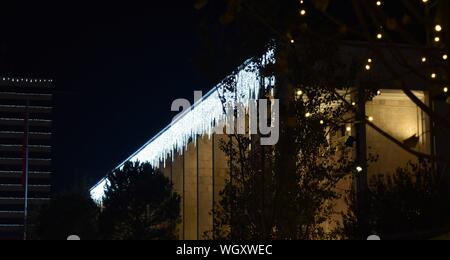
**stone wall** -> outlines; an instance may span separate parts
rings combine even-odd
[[[213,205],[218,202],[220,198],[220,194],[224,187],[229,175],[229,167],[228,160],[224,152],[220,149],[221,141],[229,137],[221,135],[214,135],[210,137],[205,135],[195,142],[191,142],[183,154],[176,154],[174,160],[169,158],[164,166],[162,163],[160,167],[165,176],[172,180],[176,192],[182,197],[181,206],[181,222],[178,229],[180,240],[201,240],[206,239],[213,228]]]
[[[213,230],[213,219],[212,215],[213,205],[219,202],[221,193],[229,176],[230,171],[228,160],[224,152],[220,149],[221,141],[227,141],[229,137],[222,135],[214,135],[210,137],[204,135],[195,142],[191,142],[184,154],[176,154],[174,160],[168,159],[165,165],[161,165],[164,175],[173,181],[175,190],[182,196],[181,209],[182,220],[179,226],[179,240],[198,240],[207,239],[204,234]],[[376,97],[372,102],[367,103],[367,116],[371,116],[375,124],[399,140],[405,140],[415,135],[419,137],[416,149],[423,152],[429,153],[431,144],[428,119],[401,91],[383,90],[381,95]],[[410,161],[417,161],[414,157],[367,126],[367,134],[368,152],[380,156],[379,160],[369,166],[369,178],[377,174],[391,174],[399,167],[404,167]],[[339,212],[346,210],[347,206],[342,199],[336,202],[336,221],[340,218]],[[339,191],[350,189],[353,181],[349,178],[339,183]],[[419,98],[426,102],[426,97],[423,93],[415,92]],[[330,224],[327,228],[332,229],[335,224]]]
[[[430,125],[428,119],[421,110],[400,91],[396,90],[383,90],[381,95],[375,97],[373,101],[368,103],[366,110],[367,115],[373,117],[373,123],[394,137],[402,142],[414,136],[418,137],[417,146],[410,148],[426,153],[430,153],[431,149]],[[406,166],[409,161],[413,162],[417,162],[417,158],[390,141],[368,126],[367,129],[367,137],[368,153],[380,156],[378,161],[369,165],[369,180],[375,175],[389,175],[394,173],[397,168]],[[415,92],[416,96],[426,103],[426,96],[421,92]]]

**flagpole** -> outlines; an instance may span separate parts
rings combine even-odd
[[[25,128],[25,157],[25,166],[24,173],[25,171],[24,190],[25,194],[24,195],[24,240],[27,240],[27,233],[28,211],[28,193],[29,171],[29,99],[27,99],[26,109]]]

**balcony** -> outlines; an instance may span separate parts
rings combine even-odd
[[[25,133],[23,132],[18,132],[4,131],[0,131],[0,138],[7,139],[16,139],[23,140],[25,135]],[[50,140],[52,135],[51,133],[31,132],[29,134],[29,138],[33,140]]]
[[[1,92],[0,95],[0,100],[26,100],[45,101],[51,101],[52,99],[52,95],[50,94],[37,94],[21,93],[5,92]]]
[[[8,233],[17,232],[22,232],[24,227],[22,226],[24,225],[1,225],[0,223],[0,232]]]
[[[23,185],[19,184],[0,184],[0,192],[20,192],[24,191],[24,189]],[[50,192],[51,188],[51,185],[29,185],[29,192]]]
[[[24,113],[28,111],[30,113],[49,114],[51,113],[53,109],[50,107],[30,106],[29,105],[28,110],[26,106],[16,106],[4,105],[0,105],[0,112],[9,113]]]
[[[19,205],[24,205],[24,198],[0,198],[0,205],[10,205],[14,206]],[[48,198],[29,198],[28,201],[29,204],[34,205],[42,205],[50,202],[50,199]]]
[[[25,126],[25,122],[26,120],[22,118],[0,118],[0,125],[5,126]],[[35,119],[30,119],[29,118],[28,123],[30,126],[45,127],[50,127],[52,126],[52,122],[51,120]]]
[[[23,173],[22,171],[0,171],[0,178],[9,179],[14,179],[21,178],[21,177]],[[32,179],[48,179],[51,177],[51,173],[49,172],[44,172],[30,171],[29,174],[29,178]]]
[[[14,166],[23,165],[23,159],[21,158],[0,158],[0,165],[5,165]],[[30,166],[51,166],[52,159],[34,159],[30,158],[29,161]]]
[[[0,219],[23,219],[24,217],[24,211],[0,211]]]
[[[22,145],[0,145],[0,152],[23,152],[24,150],[24,146]],[[51,146],[30,145],[29,145],[29,152],[36,153],[50,153],[51,151]]]

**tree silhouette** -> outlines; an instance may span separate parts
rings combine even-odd
[[[371,187],[367,202],[369,206],[367,208],[369,212],[363,215],[369,219],[364,223],[368,223],[369,227],[363,227],[360,222],[357,216],[362,215],[355,212],[359,209],[355,205],[355,195],[348,200],[352,210],[344,215],[343,237],[351,239],[366,239],[368,235],[367,230],[379,236],[384,240],[393,239],[427,239],[439,236],[450,232],[450,206],[448,202],[450,199],[450,192],[448,188],[450,184],[450,180],[448,176],[438,172],[428,163],[422,162],[419,164],[414,164],[410,163],[407,167],[399,169],[393,176],[378,175],[371,182]]]
[[[221,195],[221,199],[214,209],[214,229],[209,235],[217,239],[322,239],[333,238],[333,229],[336,213],[334,209],[336,202],[344,193],[346,177],[351,177],[356,171],[356,164],[351,155],[354,147],[347,122],[351,121],[352,117],[346,105],[341,102],[332,89],[325,87],[328,82],[345,85],[351,71],[351,65],[346,66],[341,64],[332,47],[312,43],[311,48],[321,49],[321,56],[313,56],[317,52],[306,52],[299,54],[309,61],[315,59],[312,64],[322,64],[317,67],[311,66],[296,76],[308,78],[308,84],[302,85],[288,98],[287,115],[281,127],[280,142],[274,146],[262,146],[260,142],[261,135],[229,135],[229,141],[223,142],[220,148],[227,154],[231,167],[230,176]],[[272,92],[269,88],[262,97],[270,100]],[[264,71],[274,64],[270,64],[257,68]],[[328,74],[327,80],[318,76]],[[343,70],[343,74],[335,73]],[[233,89],[232,81],[229,88]]]
[[[29,239],[38,240],[66,240],[69,236],[74,235],[78,236],[83,240],[96,240],[99,238],[97,225],[98,217],[100,210],[96,203],[90,197],[88,192],[73,192],[60,195],[52,199],[48,205],[45,205],[41,208],[32,211],[29,223],[30,230]]]
[[[108,184],[102,204],[103,208],[100,217],[100,229],[103,239],[112,240],[171,240],[177,238],[176,228],[179,221],[180,213],[180,197],[173,190],[172,183],[159,172],[153,169],[151,165],[147,163],[142,164],[138,162],[134,163],[128,162],[121,168],[108,175]]]

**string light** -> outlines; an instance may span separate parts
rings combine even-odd
[[[235,91],[228,91],[224,82],[218,85],[187,113],[186,113],[162,132],[151,140],[140,150],[127,160],[133,162],[139,161],[146,162],[157,168],[161,162],[165,162],[170,158],[174,158],[175,152],[183,153],[191,140],[195,141],[199,136],[206,135],[211,135],[215,125],[226,120],[226,116],[223,110],[223,98],[226,102],[238,102],[247,105],[251,103],[250,101],[259,95],[262,79],[266,88],[275,86],[275,78],[262,76],[258,70],[253,69],[257,64],[249,59],[239,72],[229,77],[233,77],[236,84]],[[108,184],[108,180],[104,179],[90,191],[91,196],[95,201],[100,202],[104,195],[105,189]],[[271,48],[261,59],[263,64],[275,63],[275,52]]]
[[[305,10],[303,6],[304,4],[304,0],[300,0],[300,4],[302,7],[300,11],[299,10],[299,14],[302,16],[305,16],[307,13],[306,8]]]
[[[32,83],[44,83],[53,82],[53,80],[51,79],[37,79],[19,78],[11,78],[3,77],[2,76],[1,81],[8,82],[21,83],[19,82]]]
[[[371,64],[373,62],[372,58],[370,58],[366,61],[369,63],[365,65],[365,70],[370,71],[372,67]]]
[[[180,148],[177,146],[185,146],[186,137],[183,137],[181,141],[179,140],[176,141],[181,143],[181,145],[173,141],[168,143],[172,144],[172,148],[167,144],[164,145],[168,146],[161,151],[161,149],[155,153],[155,157],[151,158],[154,162],[158,162],[165,157],[161,154],[167,153],[168,150],[173,152],[174,148]],[[443,36],[440,33],[447,28],[443,28],[441,24],[435,24],[434,27],[435,35],[430,38],[438,45],[442,40],[440,36]],[[300,0],[299,2],[301,5],[298,10],[299,16],[307,16],[307,10],[304,5],[304,0]],[[384,38],[384,32],[382,26],[381,29],[377,32],[372,32],[372,36],[376,33],[376,39],[381,40]],[[372,59],[368,59],[368,63],[363,67],[369,72],[372,68]],[[379,1],[372,2],[378,7],[383,6],[383,2],[378,0]],[[296,90],[296,96],[300,96],[304,94],[302,90]],[[358,172],[362,172],[364,170],[362,166],[357,166],[356,169]],[[432,79],[436,79],[439,76],[435,73],[433,73],[430,75]],[[424,63],[429,62],[427,57],[422,57],[421,60]],[[312,117],[312,114],[309,112],[305,114],[306,119]],[[347,133],[352,131],[352,126],[347,126],[346,129]],[[448,54],[444,54],[442,57],[443,60],[448,60]],[[291,44],[295,44],[296,40],[287,38]],[[448,93],[449,89],[447,86],[443,88],[444,93]],[[431,1],[427,0],[421,0],[422,4],[427,4]],[[367,119],[372,122],[374,119],[371,115]],[[382,94],[381,90],[377,90],[377,96]],[[351,105],[356,107],[357,103],[356,102],[352,102]],[[325,123],[322,119],[319,124],[323,125]],[[250,76],[249,82],[251,82],[254,77]],[[203,130],[208,129],[209,126],[205,127],[201,129]],[[18,79],[12,79],[13,82]],[[33,83],[33,80],[29,81]],[[35,79],[34,82],[38,82]]]
[[[249,101],[260,95],[260,80],[266,80],[266,77],[261,76],[259,71],[252,69],[257,64],[248,61],[242,69],[232,76],[235,80],[236,84],[235,91],[228,91],[224,82],[215,87],[214,90],[207,95],[187,113],[181,117],[163,132],[154,138],[141,150],[129,160],[132,161],[148,162],[155,167],[159,166],[159,162],[164,162],[172,155],[176,152],[182,153],[191,139],[195,141],[199,135],[211,135],[216,123],[226,121],[226,115],[223,110],[223,99],[225,99],[225,103],[233,103],[238,102],[247,106],[252,102]],[[274,50],[269,50],[262,59],[266,64],[270,61],[274,61]],[[267,89],[274,84],[271,78],[270,83],[265,84]]]

